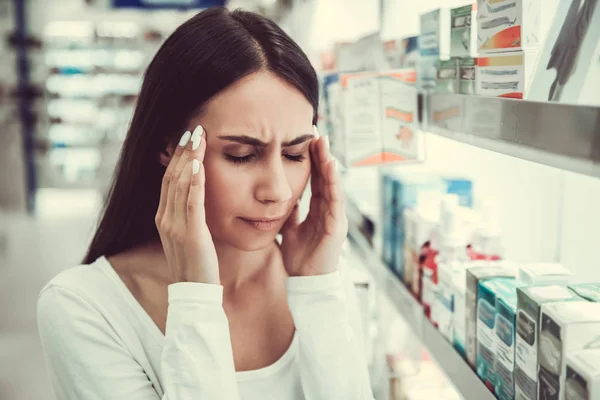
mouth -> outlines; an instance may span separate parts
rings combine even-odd
[[[282,217],[268,218],[251,218],[239,217],[242,221],[254,228],[261,231],[270,231],[277,227],[283,219],[283,215]]]

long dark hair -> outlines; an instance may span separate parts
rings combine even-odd
[[[211,98],[243,77],[258,71],[271,71],[299,90],[313,106],[315,124],[318,106],[318,82],[316,74],[307,57],[297,44],[271,20],[254,13],[239,10],[231,11],[224,8],[211,8],[199,13],[177,28],[162,45],[147,68],[129,131],[123,144],[113,180],[98,226],[83,262],[88,265],[101,256],[111,256],[160,237],[154,222],[160,196],[161,182],[166,168],[159,162],[159,156],[168,143],[176,143],[184,131],[189,120],[202,111],[202,106]]]

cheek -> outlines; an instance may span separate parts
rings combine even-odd
[[[204,162],[206,179],[205,188],[205,205],[207,217],[216,218],[224,216],[226,214],[233,214],[239,207],[239,202],[244,200],[247,196],[247,180],[242,178],[240,174],[235,172],[231,166],[225,161],[207,154]]]
[[[294,197],[296,199],[300,197],[304,191],[308,182],[311,172],[311,166],[309,162],[305,162],[301,164],[303,165],[292,166],[287,174],[289,183]]]

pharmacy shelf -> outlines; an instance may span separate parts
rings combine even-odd
[[[489,150],[558,168],[593,176],[600,177],[600,107],[583,106],[467,95],[439,93],[426,96],[423,120],[423,128],[429,132]]]
[[[384,292],[399,313],[417,336],[433,358],[465,399],[490,400],[496,399],[466,362],[454,348],[431,323],[424,317],[423,308],[404,285],[383,263],[357,225],[351,221],[349,225],[349,238],[362,257],[366,268],[374,277],[378,287]],[[347,208],[353,208],[352,201],[347,201]]]

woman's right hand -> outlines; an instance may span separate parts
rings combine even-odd
[[[188,131],[183,135],[170,161],[163,178],[159,205],[155,220],[168,264],[174,278],[175,282],[197,282],[213,284],[220,284],[218,260],[211,234],[206,224],[204,203],[205,195],[205,173],[203,163],[206,147],[206,142],[203,128],[199,124],[193,134]]]

